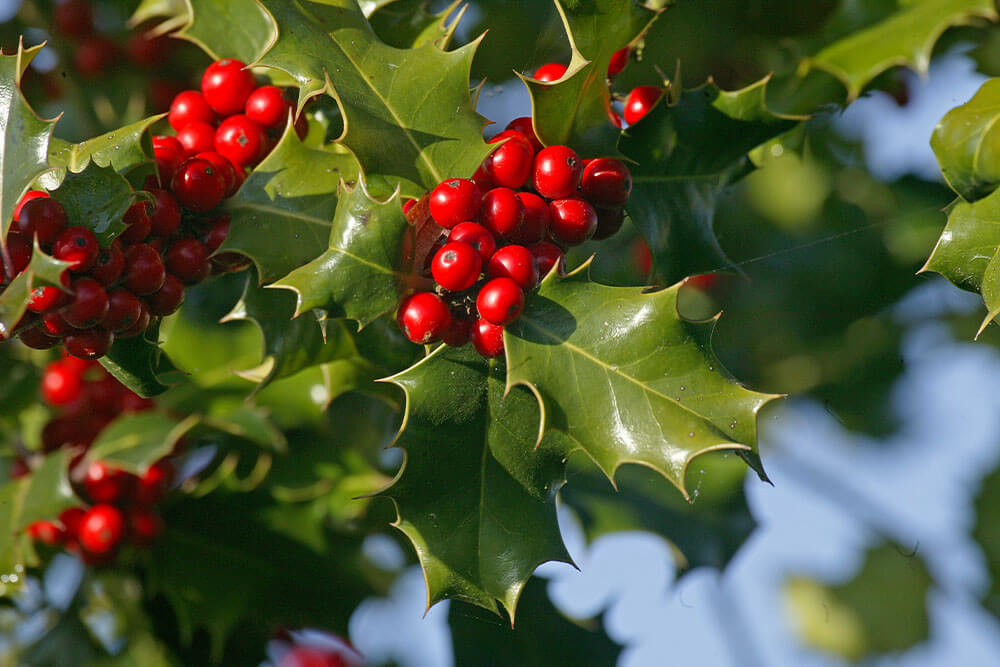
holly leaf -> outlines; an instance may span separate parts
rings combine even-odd
[[[352,183],[358,178],[358,163],[349,153],[324,151],[308,148],[300,142],[291,127],[287,127],[276,147],[255,169],[237,193],[225,202],[225,208],[230,217],[230,231],[220,251],[234,251],[248,256],[256,265],[260,280],[270,282],[313,260],[327,243],[331,224],[337,205],[337,191],[341,180]]]
[[[56,121],[49,121],[39,118],[28,104],[20,90],[21,76],[31,61],[44,45],[39,45],[26,50],[20,43],[16,55],[0,55],[0,150],[0,249],[6,255],[6,237],[12,221],[15,207],[32,182],[51,168],[48,162],[48,147]]]
[[[804,642],[823,651],[857,662],[874,655],[899,653],[927,640],[930,622],[927,611],[927,598],[931,590],[933,580],[923,560],[900,545],[885,543],[867,550],[862,567],[851,580],[835,585],[828,585],[803,577],[792,577],[784,583],[786,603]]]
[[[264,354],[262,363],[257,367],[238,373],[242,377],[260,383],[255,393],[274,380],[293,375],[304,369],[318,365],[337,364],[337,387],[332,382],[327,384],[328,401],[335,395],[356,387],[363,382],[362,377],[374,380],[377,375],[372,364],[359,354],[349,331],[343,321],[326,319],[318,311],[308,311],[297,317],[293,317],[296,311],[296,297],[286,290],[258,288],[249,278],[243,296],[233,309],[222,321],[248,320],[260,329],[263,339]],[[348,368],[353,369],[354,375],[350,377]]]
[[[34,521],[55,519],[61,511],[78,503],[67,476],[68,458],[64,451],[45,457],[40,465],[25,476],[8,482],[0,486],[0,524],[3,528],[0,532],[0,595],[8,595],[20,589],[29,554],[33,553],[25,543],[29,539],[22,531]]]
[[[187,23],[174,35],[195,43],[215,60],[223,58],[236,58],[245,63],[254,63],[276,38],[276,27],[263,4],[254,0],[188,0]]]
[[[539,564],[552,560],[571,562],[557,527],[555,497],[564,480],[566,442],[556,434],[538,443],[539,405],[525,388],[505,389],[502,363],[484,360],[469,347],[456,349],[442,346],[412,367],[387,379],[406,392],[405,416],[396,444],[406,451],[405,463],[391,486],[382,492],[394,500],[398,516],[394,524],[413,542],[427,582],[428,606],[447,598],[460,599],[496,612],[498,600],[513,621],[518,599],[528,578]]]
[[[989,194],[1000,184],[1000,131],[997,127],[997,121],[1000,116],[1000,79],[991,79],[986,82],[968,102],[949,111],[937,125],[930,141],[943,175],[951,188],[967,201],[973,201]]]
[[[295,1],[275,0],[266,4],[278,27],[278,38],[257,64],[289,73],[300,85],[299,103],[325,91],[336,99],[345,120],[344,134],[338,139],[356,155],[365,173],[398,177],[430,189],[446,178],[471,175],[490,151],[481,136],[485,120],[475,112],[470,93],[469,75],[478,40],[453,51],[445,51],[430,42],[413,49],[396,49],[379,40],[354,0]]]
[[[60,277],[70,263],[47,255],[38,245],[37,239],[34,239],[34,245],[30,262],[27,268],[13,279],[0,293],[0,342],[10,337],[16,325],[25,313],[34,288],[40,285],[49,285],[61,287]]]
[[[296,294],[295,317],[314,308],[321,308],[336,316],[343,316],[357,321],[361,327],[397,306],[401,284],[408,277],[396,269],[402,262],[403,245],[409,225],[402,211],[398,193],[383,202],[373,199],[362,184],[352,189],[343,185],[329,235],[329,248],[317,258],[269,286],[291,290]]]
[[[105,247],[116,237],[125,230],[126,226],[122,219],[125,213],[135,200],[137,195],[127,180],[111,167],[102,167],[90,162],[80,173],[68,172],[58,189],[51,192],[51,197],[62,204],[71,223],[89,228],[97,235],[100,244]]]
[[[538,437],[552,428],[568,435],[611,480],[624,462],[645,465],[661,473],[690,500],[685,478],[690,463],[705,452],[727,450],[737,452],[763,474],[756,452],[756,415],[759,409],[777,396],[747,390],[726,374],[711,349],[710,338],[714,322],[692,323],[679,318],[676,300],[680,285],[650,293],[637,288],[609,287],[589,281],[589,261],[564,279],[551,272],[527,302],[522,316],[506,327],[504,339],[508,364],[507,387],[527,386],[536,394],[543,411]]]
[[[674,106],[660,102],[647,116],[623,133],[619,146],[622,152],[636,164],[630,165],[634,187],[626,206],[629,215],[638,226],[650,247],[657,272],[668,285],[690,276],[734,267],[720,246],[712,227],[716,202],[725,187],[741,178],[753,168],[746,154],[755,147],[793,127],[797,119],[769,112],[766,102],[768,78],[740,90],[724,92],[711,83],[682,93]]]
[[[674,488],[663,484],[660,477],[643,466],[624,466],[616,475],[617,493],[610,490],[605,479],[588,470],[574,469],[569,476],[573,481],[561,490],[561,499],[575,510],[583,525],[588,542],[604,535],[624,531],[641,530],[653,532],[667,540],[672,548],[676,568],[680,576],[699,567],[724,569],[755,529],[757,524],[748,506],[744,488],[746,467],[741,460],[725,453],[707,454],[698,459],[691,502],[686,501]]]
[[[546,145],[557,144],[569,145],[586,157],[618,155],[617,144],[621,131],[609,120],[612,113],[610,94],[607,83],[607,69],[614,52],[641,38],[662,10],[655,11],[639,5],[632,0],[573,0],[564,4],[556,0],[555,4],[564,25],[571,49],[571,59],[565,74],[556,82],[545,83],[520,75],[531,95],[534,126],[539,139]]]
[[[86,457],[87,461],[107,461],[115,466],[141,475],[149,466],[172,453],[175,449],[177,442],[200,421],[197,416],[190,416],[180,422],[165,415],[155,412],[146,412],[120,416],[103,429],[88,451]]]
[[[158,345],[159,324],[155,323],[144,333],[131,338],[115,340],[108,354],[99,360],[102,366],[121,383],[139,395],[148,398],[161,394],[175,382],[179,373]]]
[[[402,49],[419,47],[425,44],[432,43],[443,49],[446,48],[465,11],[466,5],[452,18],[453,11],[461,4],[461,0],[453,0],[447,7],[436,13],[429,10],[429,3],[424,0],[383,0],[381,1],[362,3],[362,9],[378,37],[388,45]]]
[[[92,163],[100,167],[110,168],[127,177],[134,172],[146,172],[140,168],[148,166],[150,174],[154,163],[149,129],[166,115],[162,114],[150,117],[100,136],[75,144],[70,143],[56,137],[51,140],[49,147],[49,161],[51,165],[62,169],[44,176],[41,181],[46,189],[53,190],[59,187],[67,171],[72,174],[78,174],[85,171]]]

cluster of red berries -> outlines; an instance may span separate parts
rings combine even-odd
[[[137,476],[99,461],[86,464],[84,457],[90,445],[107,425],[120,414],[150,410],[154,402],[136,395],[94,363],[68,356],[47,365],[42,378],[42,396],[47,403],[60,412],[43,427],[42,448],[45,453],[64,448],[72,452],[70,476],[80,496],[92,504],[88,507],[73,507],[62,512],[56,521],[37,521],[28,526],[27,532],[34,540],[77,553],[89,564],[102,564],[109,562],[126,542],[138,547],[149,546],[162,531],[163,523],[154,506],[165,496],[173,480],[175,469],[167,458],[151,465],[143,475]]]
[[[443,181],[430,193],[429,210],[434,223],[449,231],[426,268],[438,286],[435,292],[419,292],[406,297],[398,307],[397,322],[408,339],[421,345],[439,340],[456,347],[471,341],[476,350],[487,358],[503,354],[503,327],[521,317],[526,295],[555,266],[562,267],[564,249],[592,239],[604,239],[618,231],[623,221],[622,207],[632,190],[629,169],[618,159],[602,158],[583,160],[569,147],[562,145],[542,146],[533,132],[531,118],[523,117],[513,120],[491,143],[504,142],[480,165],[472,179],[454,178]]]

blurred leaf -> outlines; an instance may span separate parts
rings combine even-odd
[[[90,461],[105,461],[121,468],[140,475],[151,465],[175,451],[176,445],[183,435],[198,423],[199,419],[192,415],[180,422],[157,412],[145,412],[119,416],[103,429],[87,452],[86,459]]]
[[[996,122],[1000,116],[1000,79],[991,79],[984,83],[973,97],[968,102],[949,111],[937,125],[930,141],[945,179],[952,188],[968,202],[987,196],[1000,184],[1000,132]]]
[[[309,309],[320,308],[330,311],[332,315],[351,318],[363,326],[397,307],[402,282],[407,277],[396,268],[404,261],[402,255],[405,236],[410,228],[401,208],[400,199],[395,196],[384,202],[371,199],[363,184],[353,189],[346,188],[341,192],[330,233],[329,248],[314,260],[271,285],[293,291],[296,295],[295,316],[308,317]]]
[[[405,463],[393,483],[383,493],[394,500],[398,514],[396,525],[413,542],[428,584],[428,605],[452,597],[495,611],[499,600],[513,621],[522,587],[539,564],[552,560],[569,562],[556,519],[555,496],[564,479],[566,441],[557,437],[544,439],[537,448],[539,416],[537,402],[524,387],[505,392],[503,364],[484,360],[468,346],[458,349],[442,345],[424,360],[388,379],[406,392],[406,412],[397,443],[406,452]]]
[[[996,618],[1000,618],[1000,468],[995,468],[983,478],[979,489],[973,500],[974,520],[971,535],[982,551],[989,577],[989,588],[982,593],[980,602],[985,609]]]
[[[21,75],[43,45],[24,50],[19,44],[17,55],[0,55],[0,160],[0,247],[6,255],[6,238],[17,203],[35,179],[50,169],[48,162],[48,148],[55,121],[46,121],[39,118],[28,104],[20,90]]]
[[[716,201],[725,187],[743,177],[752,167],[746,155],[750,150],[794,126],[793,119],[772,114],[765,105],[768,80],[764,79],[742,90],[726,92],[710,84],[683,93],[676,105],[670,106],[661,101],[648,115],[625,132],[620,143],[621,152],[637,163],[632,165],[633,191],[626,205],[628,213],[642,232],[653,254],[656,270],[668,286],[688,276],[732,267],[732,263],[722,250],[713,229]]]
[[[244,403],[233,409],[214,413],[201,419],[203,424],[254,443],[265,449],[281,452],[287,451],[287,442],[285,436],[274,424],[265,410],[253,405]]]
[[[557,0],[556,5],[562,19],[572,52],[567,71],[558,82],[542,83],[526,77],[522,77],[531,94],[534,125],[538,137],[545,145],[560,144],[569,145],[586,158],[619,154],[616,147],[621,131],[610,121],[611,101],[607,83],[607,70],[613,53],[643,36],[659,13],[636,4],[633,0],[574,0],[560,4]]]
[[[456,664],[483,667],[505,667],[511,665],[522,667],[548,667],[552,665],[616,665],[621,648],[603,632],[599,619],[578,623],[567,618],[555,607],[547,595],[544,580],[532,577],[527,583],[519,602],[519,624],[514,629],[479,611],[453,608],[449,620]]]
[[[803,577],[792,577],[785,582],[786,606],[796,625],[803,641],[816,648],[857,663],[874,655],[894,654],[905,651],[928,639],[929,621],[926,605],[933,580],[922,559],[897,544],[885,543],[867,551],[863,565],[854,578],[840,585],[828,585]]]
[[[469,73],[477,42],[447,52],[428,42],[415,49],[396,49],[380,41],[362,14],[355,0],[328,0],[324,2],[273,0],[267,5],[278,26],[278,38],[259,63],[286,72],[296,79],[300,88],[300,103],[323,91],[337,99],[345,120],[345,132],[340,141],[356,155],[365,173],[399,177],[429,189],[450,176],[470,176],[489,152],[481,134],[485,122],[474,110],[470,94]]]
[[[276,147],[254,170],[237,193],[225,201],[224,206],[231,219],[229,233],[221,249],[243,253],[255,262],[261,282],[272,281],[315,258],[327,244],[337,202],[338,185],[343,180],[352,184],[358,177],[358,164],[352,155],[318,150],[307,147],[299,141],[293,129],[288,126]]]
[[[639,288],[609,287],[590,282],[587,263],[563,279],[552,273],[543,280],[536,294],[530,295],[521,318],[507,326],[504,336],[508,365],[507,386],[528,385],[543,407],[540,434],[554,428],[571,437],[611,480],[622,463],[639,463],[660,472],[688,498],[686,474],[692,461],[708,451],[734,450],[763,474],[756,452],[756,413],[775,396],[747,390],[725,373],[710,347],[712,323],[687,323],[676,313],[678,286],[646,294]]]

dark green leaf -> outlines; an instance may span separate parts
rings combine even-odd
[[[805,577],[791,577],[785,584],[786,603],[794,617],[803,641],[814,647],[855,662],[871,656],[905,651],[928,639],[929,623],[926,600],[934,582],[922,559],[901,545],[886,543],[868,550],[860,571],[850,580],[843,584],[827,585]]]
[[[295,271],[270,286],[290,289],[297,295],[296,316],[316,307],[357,321],[361,327],[396,307],[404,275],[397,270],[403,261],[402,249],[409,226],[401,208],[399,198],[394,196],[384,203],[370,198],[363,184],[352,189],[346,188],[341,192],[329,237],[329,249],[313,261]]]
[[[57,190],[51,193],[52,198],[60,202],[66,211],[70,224],[83,226],[92,230],[97,236],[102,246],[106,246],[126,228],[122,216],[135,200],[136,194],[127,180],[110,167],[102,167],[90,162],[80,173],[68,173]]]
[[[390,46],[402,49],[419,47],[430,42],[442,48],[446,48],[455,28],[461,19],[464,9],[453,15],[462,0],[454,0],[446,7],[438,12],[431,11],[429,0],[384,0],[374,3],[363,3],[362,8],[379,38]]]
[[[189,21],[176,35],[194,42],[216,60],[223,58],[235,58],[249,64],[253,64],[276,37],[276,28],[264,5],[254,0],[190,0],[187,11]]]
[[[616,155],[620,130],[610,121],[611,101],[607,83],[607,69],[614,52],[640,39],[659,13],[639,6],[632,0],[576,0],[560,4],[556,1],[571,47],[572,56],[565,75],[558,82],[544,83],[522,76],[531,94],[535,130],[543,144],[568,144],[585,157]]]
[[[82,173],[92,162],[100,167],[112,167],[117,173],[125,175],[144,166],[153,164],[151,140],[147,137],[151,127],[165,116],[156,115],[92,139],[76,144],[72,144],[58,138],[53,138],[49,147],[49,162],[54,166],[63,167],[70,173]],[[43,182],[48,189],[56,189],[64,176],[62,172],[43,177]]]
[[[238,193],[224,203],[231,218],[229,233],[221,249],[247,254],[256,264],[261,281],[268,282],[276,279],[312,260],[327,246],[331,224],[337,205],[338,187],[341,181],[354,182],[358,176],[357,161],[348,153],[336,153],[308,148],[301,143],[291,128],[286,128],[284,135],[266,159],[258,165]]]
[[[675,106],[667,105],[662,101],[644,118],[625,132],[620,143],[621,151],[636,164],[630,166],[633,178],[633,191],[626,205],[629,215],[642,232],[652,251],[657,272],[669,285],[691,275],[716,271],[733,266],[719,245],[713,229],[716,200],[726,186],[743,177],[752,167],[746,154],[755,147],[791,128],[795,121],[771,113],[766,105],[767,79],[740,90],[728,92],[709,84],[683,93]]]
[[[539,415],[537,403],[528,390],[519,387],[505,393],[503,364],[485,361],[469,347],[458,349],[443,346],[405,371],[388,379],[406,391],[406,413],[397,444],[406,450],[406,460],[393,485],[383,492],[395,501],[399,516],[395,525],[412,540],[427,580],[429,605],[446,598],[460,599],[495,611],[498,600],[513,620],[517,602],[526,581],[539,564],[551,560],[570,562],[556,522],[555,496],[563,481],[567,443],[555,434],[537,446]]]
[[[1000,618],[1000,468],[994,468],[983,480],[973,502],[975,518],[971,533],[982,552],[989,576],[989,588],[982,593],[980,600],[983,607],[996,618]]]
[[[937,125],[931,139],[931,145],[934,150],[941,170],[948,184],[967,201],[973,201],[989,194],[1000,184],[1000,130],[997,126],[997,121],[1000,116],[1000,79],[991,79],[985,83],[968,102],[949,111]]]
[[[265,410],[250,404],[242,403],[235,408],[222,411],[214,411],[211,415],[203,417],[201,421],[206,425],[252,442],[265,449],[283,452],[287,449],[287,442],[285,436],[274,424]]]
[[[589,263],[562,279],[552,272],[528,300],[522,317],[506,327],[505,342],[508,365],[507,387],[526,385],[536,393],[543,409],[539,436],[551,428],[562,432],[574,440],[611,480],[622,463],[644,464],[661,473],[689,498],[686,475],[694,458],[709,451],[732,450],[746,456],[762,474],[756,455],[756,412],[775,396],[747,390],[726,374],[711,349],[710,336],[714,323],[690,323],[680,318],[676,309],[679,286],[645,294],[641,289],[603,286],[589,281]]]
[[[152,397],[162,393],[169,388],[168,383],[172,383],[176,380],[177,370],[160,348],[157,341],[159,328],[157,324],[148,329],[145,333],[131,338],[116,340],[108,354],[100,359],[101,365],[120,382],[139,395],[145,397]]]
[[[6,254],[6,236],[12,221],[14,210],[21,196],[26,192],[33,181],[51,168],[48,162],[48,148],[55,121],[46,121],[39,118],[27,103],[19,88],[21,75],[43,45],[24,50],[19,45],[17,55],[0,55],[0,249]]]
[[[258,63],[288,73],[299,83],[300,103],[323,91],[337,98],[345,120],[345,131],[341,140],[357,157],[365,173],[395,176],[430,189],[448,177],[471,175],[489,151],[481,135],[485,121],[474,111],[469,89],[469,73],[477,42],[447,52],[428,42],[416,49],[395,49],[378,39],[354,0],[299,1],[273,0],[266,5],[278,25],[278,39]]]
[[[200,420],[192,415],[181,422],[156,412],[121,415],[104,429],[87,452],[87,459],[91,461],[106,461],[137,474],[141,474],[151,465],[173,452],[178,441]]]

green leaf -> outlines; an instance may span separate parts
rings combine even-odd
[[[270,282],[305,264],[319,255],[326,246],[330,235],[330,227],[337,205],[337,193],[341,180],[352,183],[358,178],[358,163],[350,154],[324,151],[308,148],[299,141],[290,126],[267,158],[257,166],[237,194],[224,203],[225,208],[230,217],[230,230],[221,250],[238,252],[247,256],[256,264],[261,282]]]
[[[141,475],[149,466],[172,453],[178,441],[199,421],[198,417],[190,416],[181,422],[156,412],[121,415],[103,429],[87,453],[87,461],[107,461],[115,466]]]
[[[663,484],[659,475],[642,466],[624,466],[616,475],[617,492],[610,489],[605,479],[588,470],[574,469],[569,476],[572,481],[561,490],[561,499],[578,513],[589,541],[604,535],[621,531],[646,530],[662,536],[672,546],[676,569],[682,574],[700,567],[724,569],[755,529],[756,522],[748,507],[744,487],[747,466],[738,458],[725,453],[713,453],[698,458],[696,471],[691,475],[694,485],[692,502],[688,502],[673,487]]]
[[[460,599],[494,611],[499,600],[513,621],[517,602],[525,583],[538,565],[549,560],[570,562],[557,526],[555,496],[564,479],[566,442],[556,434],[537,445],[539,416],[537,401],[522,387],[505,392],[503,364],[485,361],[469,347],[457,349],[443,346],[404,372],[387,379],[406,391],[406,413],[396,444],[406,451],[406,460],[393,485],[383,492],[395,501],[399,517],[395,524],[413,542],[428,584],[428,606],[447,598]]]
[[[966,200],[971,201],[987,196],[1000,184],[1000,130],[997,126],[997,121],[1000,117],[1000,79],[991,79],[986,82],[968,102],[949,111],[937,125],[930,141],[943,175],[951,188]]]
[[[215,60],[223,58],[235,58],[252,65],[276,38],[276,28],[264,5],[254,0],[188,0],[189,8],[188,12],[189,22],[176,33],[177,37],[186,39],[198,45]]]
[[[32,290],[38,285],[51,285],[61,287],[60,277],[69,265],[69,262],[58,260],[44,253],[35,239],[32,255],[29,265],[23,272],[14,278],[0,294],[0,342],[9,337],[14,328],[26,311]]]
[[[63,205],[71,224],[88,227],[96,234],[101,245],[106,247],[112,240],[125,230],[126,226],[122,219],[123,215],[135,200],[136,195],[128,181],[111,167],[102,167],[91,162],[81,173],[68,173],[57,190],[51,192],[51,197]]]
[[[470,94],[469,72],[478,41],[452,51],[444,51],[429,42],[415,49],[395,49],[378,39],[354,0],[273,0],[266,5],[278,25],[278,39],[257,64],[284,71],[298,81],[301,103],[322,91],[334,96],[340,106],[346,123],[341,140],[357,157],[365,173],[399,177],[429,189],[450,176],[470,177],[489,151],[481,136],[485,120],[475,113]]]
[[[6,255],[6,238],[16,205],[33,181],[51,168],[48,162],[48,148],[55,122],[40,119],[28,104],[19,88],[22,73],[43,45],[24,50],[19,44],[17,55],[0,55],[0,249]]]
[[[42,463],[25,477],[10,481],[0,486],[0,525],[5,526],[0,532],[0,595],[10,594],[18,590],[23,581],[26,558],[25,542],[29,539],[22,532],[29,524],[39,520],[54,520],[61,511],[78,503],[67,476],[68,458],[64,451],[46,457]]]
[[[616,146],[621,132],[610,120],[611,100],[607,82],[607,69],[614,52],[641,38],[660,13],[638,5],[632,0],[575,0],[563,3],[556,0],[556,7],[562,19],[571,48],[571,59],[566,72],[558,82],[544,83],[521,75],[531,95],[534,126],[539,139],[546,145],[557,144],[569,145],[586,158],[618,154]]]
[[[683,93],[675,105],[660,103],[642,120],[629,128],[622,136],[619,148],[636,164],[630,165],[634,187],[626,206],[629,215],[642,232],[653,254],[656,269],[668,285],[688,276],[720,270],[733,265],[720,246],[713,229],[716,202],[725,187],[744,176],[752,167],[746,155],[750,150],[791,128],[795,121],[790,117],[779,116],[769,111],[766,102],[768,79],[763,79],[741,90],[724,92],[711,83]]]
[[[99,360],[102,366],[120,382],[139,395],[148,398],[161,394],[169,388],[169,384],[174,382],[177,370],[160,348],[157,342],[159,325],[155,324],[144,333],[131,338],[116,340],[108,354]]]
[[[732,450],[746,457],[761,474],[756,452],[756,412],[776,396],[747,390],[726,374],[711,349],[710,336],[714,323],[690,323],[680,318],[676,310],[679,286],[645,294],[641,289],[603,286],[589,281],[589,262],[563,279],[551,272],[527,302],[522,317],[507,326],[504,337],[508,364],[507,387],[530,386],[543,407],[539,437],[549,429],[559,430],[574,440],[611,480],[622,463],[643,464],[661,473],[689,499],[685,476],[693,459],[709,451]]]
[[[874,655],[900,653],[928,639],[929,621],[926,605],[933,581],[923,560],[900,545],[885,543],[867,550],[863,566],[851,580],[837,585],[826,585],[805,577],[793,577],[785,582],[785,599],[801,637],[809,645],[835,655],[857,662]]]
[[[211,415],[203,417],[201,421],[206,425],[219,430],[254,443],[265,449],[281,452],[287,450],[287,442],[284,434],[274,425],[266,411],[259,407],[251,404],[242,403],[233,408],[221,412],[213,411]]]
[[[934,45],[948,27],[970,24],[977,19],[997,20],[994,0],[912,0],[900,3],[897,11],[875,24],[852,33],[827,45],[802,63],[801,74],[811,68],[827,72],[842,82],[847,91],[847,102],[853,101],[874,78],[892,67],[908,66],[926,75]]]
[[[151,141],[148,137],[149,129],[164,117],[161,113],[81,143],[73,144],[58,138],[53,138],[49,147],[49,160],[52,165],[74,174],[82,172],[92,163],[100,167],[110,167],[119,174],[126,175],[144,166],[153,165]],[[48,190],[56,189],[66,174],[58,172],[44,176],[43,183]]]
[[[378,37],[387,44],[400,49],[415,48],[430,43],[445,49],[464,13],[464,7],[453,17],[449,20],[456,8],[461,4],[461,0],[453,0],[447,7],[436,13],[430,11],[427,0],[382,0],[373,2],[362,3],[362,9]]]
[[[315,260],[296,270],[270,286],[294,291],[297,299],[295,313],[297,317],[313,308],[322,308],[334,315],[353,319],[363,326],[396,307],[404,275],[397,270],[403,260],[402,248],[409,225],[402,211],[399,196],[394,196],[384,202],[371,199],[363,183],[359,187],[342,189],[330,233],[329,248]]]

